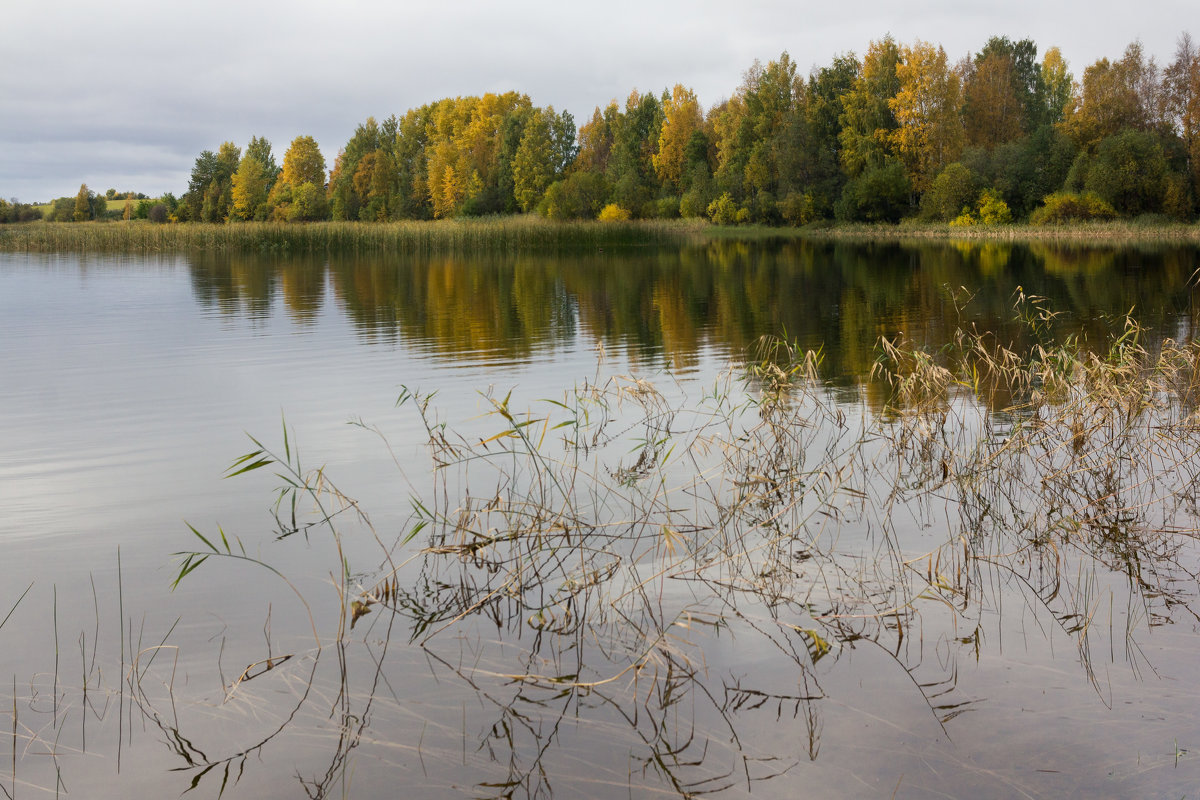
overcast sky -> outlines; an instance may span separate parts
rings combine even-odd
[[[380,119],[444,97],[516,90],[529,95],[534,104],[569,110],[581,124],[596,107],[635,89],[658,92],[679,82],[693,88],[706,108],[731,95],[756,57],[765,63],[787,50],[805,73],[848,50],[861,55],[870,41],[890,32],[902,44],[920,39],[944,45],[952,61],[979,49],[992,34],[1034,39],[1040,52],[1058,45],[1076,76],[1100,57],[1117,58],[1134,38],[1162,65],[1171,62],[1177,38],[1190,22],[1200,37],[1200,17],[1195,0],[1144,0],[1138,3],[944,0],[813,2],[806,0],[666,0],[603,0],[591,3],[533,0],[405,3],[382,0],[269,0],[117,0],[7,3],[0,20],[0,196],[31,202],[75,194],[83,181],[93,189],[182,194],[196,155],[229,140],[243,147],[253,134],[270,139],[278,161],[294,136],[315,136],[330,164],[358,124],[372,115]]]

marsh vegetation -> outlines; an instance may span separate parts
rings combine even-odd
[[[499,217],[487,219],[468,219],[437,222],[401,222],[373,225],[345,222],[310,223],[305,225],[247,222],[231,225],[207,224],[163,226],[147,222],[81,225],[62,222],[0,228],[0,250],[26,252],[95,252],[140,253],[192,251],[212,251],[275,254],[333,253],[417,254],[431,252],[476,253],[591,249],[618,246],[657,246],[683,243],[698,238],[704,225],[685,221],[627,221],[619,224],[588,221],[552,223],[532,217]]]

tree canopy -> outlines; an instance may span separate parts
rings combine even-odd
[[[1193,220],[1200,195],[1200,48],[1183,33],[1171,63],[1161,68],[1136,40],[1117,59],[1101,58],[1075,75],[1057,47],[1040,54],[1035,42],[993,35],[977,51],[954,62],[940,45],[919,40],[903,44],[888,36],[870,42],[862,56],[845,52],[803,76],[787,51],[765,64],[755,61],[728,98],[705,110],[693,89],[681,83],[659,92],[634,90],[623,100],[597,106],[579,129],[570,113],[536,105],[520,92],[445,98],[378,121],[373,116],[358,124],[327,170],[326,159],[312,136],[295,137],[278,167],[269,141],[254,136],[243,150],[229,140],[199,154],[181,199],[163,204],[174,221],[305,220],[323,219],[381,221],[538,212],[553,219],[594,218],[609,206],[608,217],[705,217],[727,223],[804,224],[823,218],[879,221],[919,215],[929,219],[952,219],[987,207],[987,218],[1027,218],[1050,197],[1089,192],[1123,215],[1158,214]],[[52,217],[84,220],[104,217],[103,201],[85,188],[50,211]],[[108,216],[147,216],[130,203]]]

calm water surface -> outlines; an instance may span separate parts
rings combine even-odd
[[[904,495],[921,481],[914,456],[893,461],[886,446],[905,429],[886,408],[889,386],[871,377],[881,335],[936,354],[961,330],[986,331],[1017,349],[1073,341],[1102,352],[1132,310],[1148,349],[1194,337],[1196,248],[1103,249],[1034,245],[833,245],[717,243],[694,249],[474,258],[0,255],[0,620],[0,690],[0,784],[6,797],[60,796],[409,797],[856,796],[1200,797],[1200,607],[1194,497],[1163,503],[1148,479],[1122,482],[1111,534],[1072,533],[1044,492],[971,487]],[[821,353],[821,383],[794,401],[798,416],[765,435],[740,371],[762,335],[778,335]],[[320,525],[338,498],[274,505],[281,465],[223,479],[234,458],[257,448],[248,436],[359,502]],[[1009,421],[966,393],[948,402],[955,433],[929,440],[949,449]],[[184,551],[209,548],[187,525],[239,558],[211,558],[172,589]],[[1189,450],[1166,473],[1186,486]],[[1094,511],[1109,490],[1077,487]],[[1020,315],[1041,306],[1058,315],[1034,324]],[[371,608],[348,630],[353,599]]]

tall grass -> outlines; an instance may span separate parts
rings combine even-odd
[[[967,240],[1114,242],[1138,240],[1200,242],[1200,225],[1154,221],[1128,220],[1055,226],[1008,225],[964,227],[925,223],[828,225],[784,228],[757,226],[717,227],[700,220],[638,220],[619,222],[577,221],[557,222],[529,216],[384,223],[334,222],[303,223],[153,224],[145,221],[72,223],[40,222],[0,226],[0,252],[90,252],[137,253],[194,251],[286,253],[412,253],[547,252],[693,243],[714,239],[829,239],[915,241],[936,239]]]
[[[1174,222],[1158,217],[1151,219],[1131,219],[1097,222],[1079,222],[1061,225],[1012,224],[953,227],[947,223],[931,223],[912,220],[897,224],[856,224],[818,225],[797,229],[799,236],[826,239],[879,240],[899,241],[908,240],[976,240],[1029,241],[1114,242],[1141,240],[1200,242],[1200,224]]]
[[[389,223],[324,222],[303,224],[261,223],[158,225],[146,222],[84,223],[40,223],[0,226],[0,251],[63,252],[124,252],[213,251],[285,253],[315,253],[332,252],[365,253],[496,252],[572,250],[682,243],[696,238],[704,225],[680,221],[636,221],[604,223],[590,221],[554,222],[530,216],[420,222],[416,221]]]

